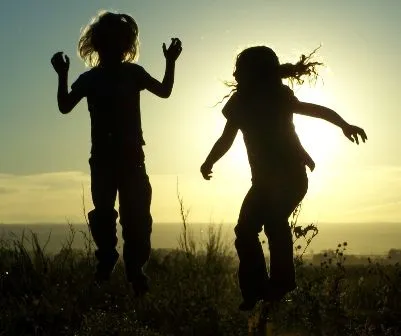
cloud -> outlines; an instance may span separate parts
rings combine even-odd
[[[1,187],[0,188],[0,194],[8,194],[17,192],[17,190],[13,188]]]
[[[66,217],[78,219],[82,211],[82,198],[83,194],[87,199],[89,188],[89,176],[81,172],[56,172],[42,174],[24,175],[0,174],[0,185],[2,185],[0,193],[0,221],[5,223],[26,222],[65,222]]]

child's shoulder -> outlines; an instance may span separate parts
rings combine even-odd
[[[238,92],[233,92],[229,97],[226,102],[225,107],[227,106],[228,107],[233,106],[240,103],[240,94],[239,96]]]
[[[228,118],[232,117],[237,114],[238,109],[239,111],[240,100],[239,96],[237,92],[234,92],[228,99],[225,104],[225,105],[222,110],[224,117]]]
[[[287,85],[282,85],[281,87],[279,96],[282,101],[285,101],[290,103],[291,104],[297,103],[298,101],[298,99],[295,94],[293,90]]]
[[[287,85],[283,84],[281,87],[281,91],[283,94],[290,95],[294,95],[294,91]]]
[[[99,68],[97,67],[93,67],[81,73],[78,78],[80,80],[84,80],[86,81],[93,80],[93,79],[99,72]]]
[[[125,62],[121,65],[123,65],[124,69],[135,72],[141,72],[145,71],[144,67],[136,63],[129,62]]]
[[[94,79],[95,73],[97,72],[96,67],[95,67],[81,73],[75,81],[75,82],[72,83],[71,88],[74,89],[78,89],[87,88]]]
[[[130,78],[141,83],[142,83],[151,76],[149,74],[144,68],[144,67],[136,63],[126,62],[124,63],[123,64],[123,70],[129,78]]]
[[[84,71],[80,73],[78,77],[86,77],[91,76],[91,75],[94,71],[95,68],[91,68],[89,69]]]

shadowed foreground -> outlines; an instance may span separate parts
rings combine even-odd
[[[125,278],[123,265],[119,262],[110,282],[99,286],[93,284],[92,279],[95,266],[92,243],[88,237],[86,250],[75,251],[70,247],[76,231],[71,227],[71,234],[57,255],[48,255],[45,248],[38,243],[35,234],[27,235],[19,241],[3,241],[0,247],[0,335],[199,335],[247,335],[248,315],[237,310],[241,299],[236,277],[237,258],[229,253],[218,230],[211,230],[205,242],[195,243],[185,230],[180,242],[181,249],[168,252],[163,250],[153,251],[146,271],[152,279],[152,293],[141,299],[134,298]],[[340,245],[335,254],[329,257],[319,267],[304,264],[301,257],[296,258],[298,287],[288,298],[292,301],[282,304],[272,316],[278,335],[284,335],[296,331],[302,335],[401,335],[401,267],[397,264],[388,265],[371,263],[367,266],[346,266],[344,254],[344,245]],[[31,239],[33,251],[27,251],[22,244],[23,239]]]

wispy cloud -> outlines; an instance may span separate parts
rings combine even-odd
[[[326,222],[359,222],[386,221],[401,222],[401,166],[377,166],[363,169],[355,167],[334,168],[311,174],[309,191],[304,201],[301,216],[301,221]],[[22,176],[18,175],[0,174],[0,222],[8,223],[23,222],[65,222],[67,218],[74,222],[84,222],[82,198],[84,196],[86,210],[92,209],[90,190],[90,176],[81,172],[56,172],[52,173]],[[152,215],[155,222],[179,222],[180,218],[177,194],[177,176],[178,178],[178,191],[183,198],[186,209],[190,211],[189,220],[193,222],[218,222],[232,223],[236,222],[242,201],[251,184],[249,176],[233,175],[222,175],[217,171],[215,177],[210,181],[204,181],[200,174],[172,175],[150,175],[153,192],[152,199]]]

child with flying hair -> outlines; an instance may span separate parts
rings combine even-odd
[[[239,307],[240,310],[252,310],[258,301],[278,302],[289,292],[296,288],[292,236],[288,218],[306,194],[308,186],[306,166],[312,171],[316,165],[300,143],[293,124],[293,114],[296,113],[326,120],[341,128],[345,136],[350,140],[359,144],[359,135],[364,143],[367,137],[363,129],[349,124],[331,109],[318,105],[299,101],[290,88],[282,83],[282,78],[302,84],[304,76],[317,76],[316,67],[322,63],[311,62],[312,53],[307,57],[303,55],[296,64],[280,64],[278,57],[273,50],[265,46],[256,46],[245,49],[237,56],[234,74],[235,82],[231,83],[232,90],[222,112],[227,120],[222,134],[215,144],[201,167],[201,172],[206,181],[211,178],[213,165],[229,150],[239,130],[242,132],[252,174],[252,185],[243,202],[235,230],[235,245],[239,259],[238,279],[243,300]],[[263,228],[268,239],[270,255],[270,274],[268,274],[262,247],[257,237]]]
[[[144,152],[142,147],[145,143],[142,135],[140,105],[140,92],[145,89],[162,98],[168,98],[173,90],[175,63],[182,50],[181,40],[173,37],[169,48],[163,43],[162,49],[166,60],[165,74],[161,83],[146,72],[144,68],[134,63],[139,56],[138,25],[130,15],[101,11],[82,32],[78,44],[78,53],[81,58],[91,69],[81,74],[68,91],[69,58],[61,52],[55,54],[50,61],[58,75],[58,84],[57,99],[60,113],[67,114],[86,96],[91,122],[91,155],[89,160],[91,175],[91,191],[94,209],[88,213],[89,227],[97,248],[95,254],[98,261],[95,276],[96,281],[108,280],[118,259],[116,229],[117,211],[114,209],[117,193],[119,197],[119,213],[123,239],[123,256],[127,280],[131,283],[135,293],[140,296],[149,290],[148,278],[142,270],[151,253],[151,243],[152,219],[150,211],[151,199],[151,187],[144,163]]]

